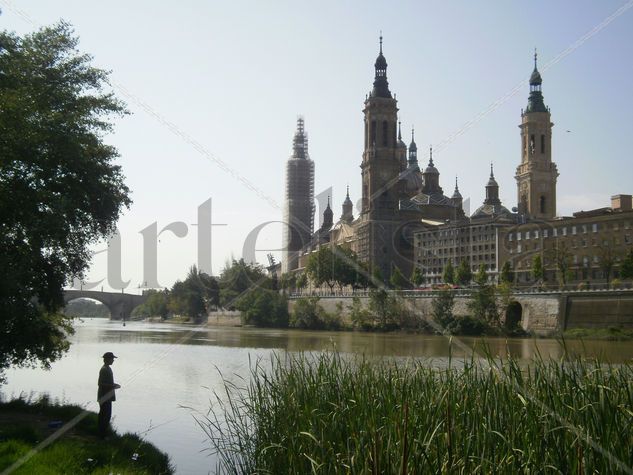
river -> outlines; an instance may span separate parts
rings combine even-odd
[[[245,328],[195,327],[185,325],[130,322],[124,327],[121,323],[102,319],[89,319],[76,324],[76,332],[71,339],[73,344],[65,357],[51,366],[50,372],[39,369],[16,369],[7,371],[8,384],[0,389],[5,400],[23,394],[37,396],[46,392],[51,398],[79,405],[96,412],[96,382],[104,351],[113,351],[118,357],[113,366],[115,381],[122,385],[113,408],[113,425],[118,431],[139,433],[169,455],[178,474],[205,474],[214,472],[216,460],[209,452],[209,443],[196,421],[209,410],[215,391],[222,392],[224,378],[236,381],[249,375],[249,359],[268,358],[273,351],[316,351],[331,350],[377,357],[425,358],[434,364],[445,362],[449,354],[448,339],[441,336],[344,332],[323,332]],[[526,360],[532,358],[537,349],[543,357],[559,358],[563,352],[561,344],[555,340],[487,338],[485,342],[493,355],[511,355]],[[574,341],[567,343],[567,348],[588,356],[601,356],[614,363],[632,360],[633,344],[629,342]],[[452,355],[457,358],[469,353],[478,340],[471,338],[463,338],[453,342]]]

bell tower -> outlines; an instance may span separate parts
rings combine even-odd
[[[371,264],[372,272],[378,268],[386,280],[391,275],[392,267],[398,259],[396,232],[398,225],[399,204],[401,187],[399,178],[401,170],[404,165],[402,147],[398,140],[397,102],[390,92],[387,77],[387,62],[383,54],[381,34],[379,54],[375,62],[375,75],[372,89],[364,104],[364,148],[361,165],[362,185],[362,206],[357,233],[359,237],[358,244],[358,254],[360,259]]]
[[[534,69],[530,78],[530,93],[527,106],[521,115],[521,162],[516,171],[519,213],[534,219],[553,219],[556,215],[556,184],[559,173],[556,164],[552,162],[551,156],[552,150],[551,146],[552,130],[553,125],[549,108],[545,106],[541,89],[542,79],[537,67],[537,54],[535,50],[534,57]]]

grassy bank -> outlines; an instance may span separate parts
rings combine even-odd
[[[71,429],[49,445],[41,449],[37,449],[35,454],[11,473],[20,474],[108,474],[112,473],[131,474],[172,474],[168,456],[134,434],[119,435],[114,432],[104,441],[97,437],[97,414],[89,413]],[[85,412],[80,406],[53,404],[46,397],[34,402],[20,399],[0,404],[0,471],[6,470],[16,462],[21,460],[42,442],[59,430],[56,425],[63,425]]]
[[[251,383],[242,391],[227,381],[226,388],[231,402],[215,406],[212,417],[201,422],[221,460],[221,473],[545,473],[622,473],[633,461],[633,366],[616,367],[580,361],[567,362],[535,361],[529,369],[520,369],[516,361],[467,362],[459,368],[433,369],[418,361],[398,365],[345,359],[334,353],[317,356],[290,356],[275,360],[271,366],[254,365]]]

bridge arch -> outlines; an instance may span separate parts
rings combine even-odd
[[[65,305],[72,300],[83,298],[88,298],[98,301],[107,307],[110,312],[110,318],[113,320],[129,320],[133,309],[142,304],[147,300],[147,295],[137,295],[114,292],[103,292],[97,291],[68,289],[64,291],[64,299]]]

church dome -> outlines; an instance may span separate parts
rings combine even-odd
[[[423,178],[419,168],[417,164],[410,164],[407,169],[400,174],[400,178],[403,183],[404,181],[404,189],[405,193],[409,196],[413,196],[419,193],[422,188],[423,184]]]

